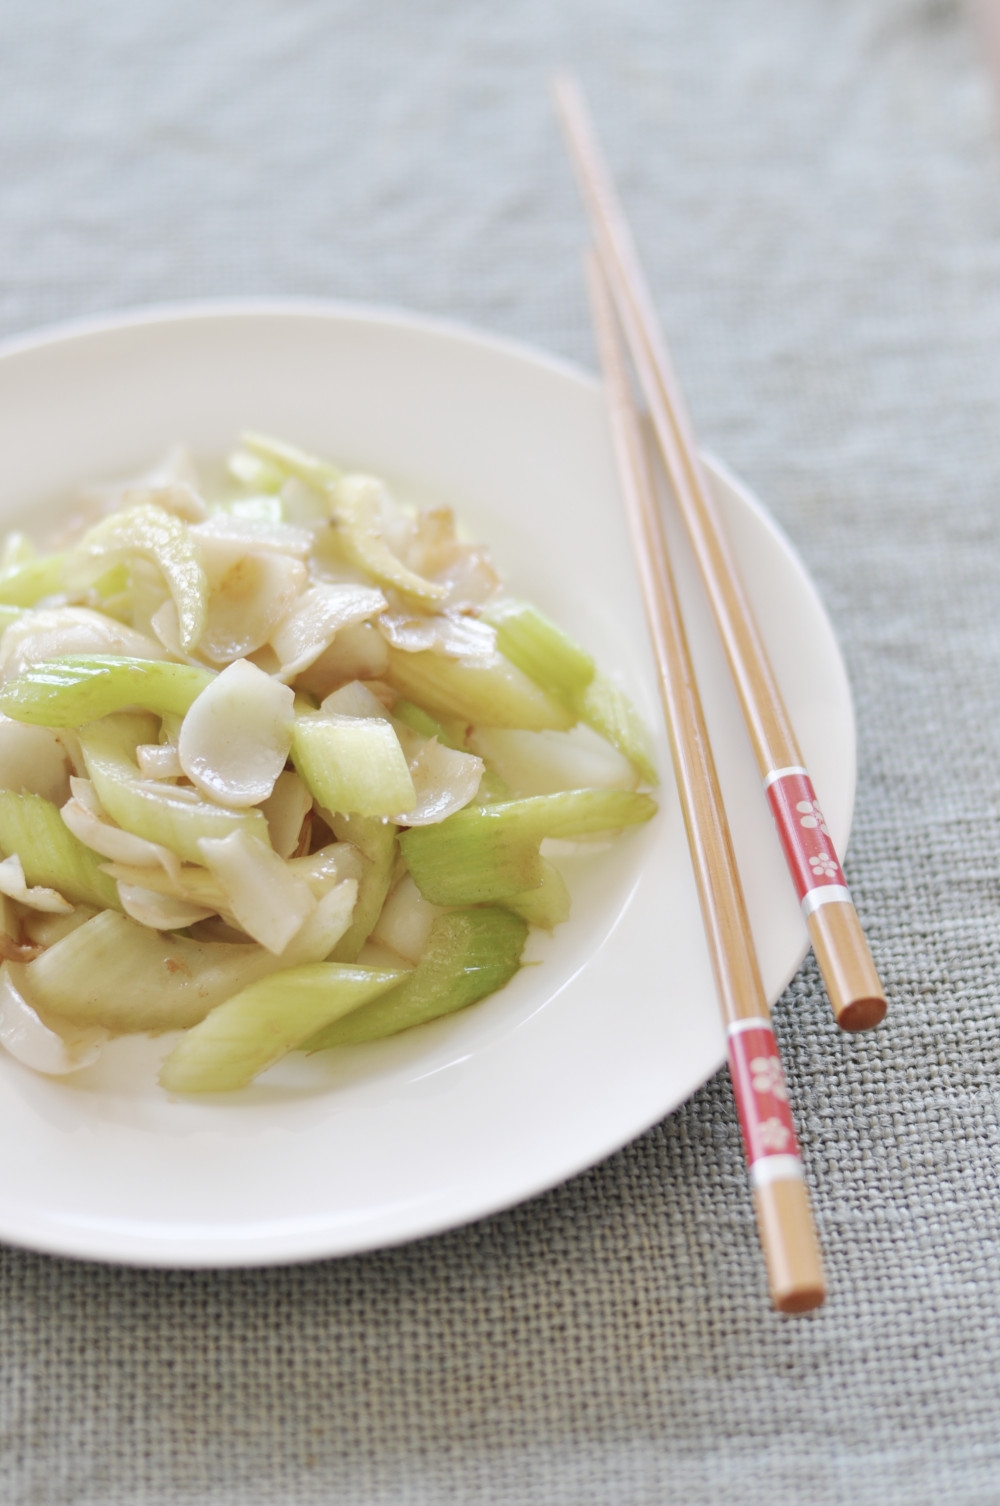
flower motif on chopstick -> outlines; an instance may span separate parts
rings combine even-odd
[[[837,868],[836,861],[832,854],[824,852],[809,857],[809,863],[815,878],[825,877],[832,878],[837,876]]]
[[[780,1060],[772,1056],[761,1056],[752,1059],[749,1063],[753,1090],[759,1094],[769,1094],[782,1101],[788,1101],[788,1092]]]
[[[774,1152],[784,1151],[792,1138],[790,1129],[777,1117],[773,1117],[761,1122],[758,1127],[758,1133],[761,1146],[765,1151]]]
[[[800,824],[803,828],[812,829],[818,828],[824,835],[829,836],[829,832],[822,812],[818,802],[803,800],[796,803],[796,809],[800,814]]]

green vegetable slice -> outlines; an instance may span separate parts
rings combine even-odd
[[[595,677],[594,660],[554,623],[530,603],[511,599],[488,603],[482,610],[482,617],[497,630],[497,647],[506,658],[549,694],[571,705]]]
[[[327,817],[335,837],[356,847],[367,861],[359,883],[358,894],[351,925],[338,942],[331,955],[335,962],[354,962],[375,927],[389,891],[398,855],[397,827],[376,818],[327,813]]]
[[[286,472],[262,458],[246,450],[237,450],[227,460],[227,470],[233,478],[256,494],[275,494],[279,492],[286,478]]]
[[[390,816],[411,810],[417,799],[411,775],[395,730],[387,719],[320,712],[297,716],[292,733],[292,759],[300,776],[315,799],[327,810],[370,816]]]
[[[215,1008],[202,1022],[187,1032],[162,1065],[159,1081],[166,1090],[181,1093],[222,1092],[240,1089],[324,1027],[394,986],[406,974],[401,970],[377,970],[336,963],[320,963],[279,972],[257,981]]]
[[[562,874],[547,860],[541,858],[542,880],[536,888],[529,889],[504,900],[504,906],[522,917],[531,925],[550,931],[568,919],[571,907],[571,895]]]
[[[81,1024],[98,1024],[118,1033],[153,1032],[191,1027],[203,1019],[212,1008],[269,973],[324,959],[342,933],[353,905],[354,883],[346,882],[323,898],[314,914],[280,957],[253,943],[209,942],[156,931],[106,909],[27,964],[10,964],[13,983],[28,1001],[47,1013]]]
[[[202,856],[198,843],[202,838],[221,838],[240,828],[271,845],[265,817],[259,809],[229,810],[205,800],[189,789],[143,779],[132,757],[138,742],[151,740],[138,729],[143,719],[120,714],[85,726],[79,735],[86,768],[106,813],[122,828],[172,850],[187,862],[201,864]]]
[[[32,606],[44,598],[60,591],[63,583],[63,569],[67,556],[59,553],[28,560],[0,571],[0,603],[23,608]]]
[[[431,651],[411,653],[390,647],[387,679],[398,691],[436,717],[483,725],[541,730],[546,729],[567,730],[577,719],[575,713],[536,684],[500,654],[489,660],[454,659]]]
[[[644,782],[655,786],[659,781],[648,731],[625,692],[598,671],[591,657],[532,604],[514,600],[503,600],[485,605],[481,615],[496,628],[499,651],[536,684],[557,699],[625,756]],[[533,731],[525,721],[519,726]]]
[[[403,833],[399,842],[410,872],[422,894],[433,903],[447,905],[511,899],[525,890],[538,888],[545,880],[545,867],[539,852],[539,843],[547,837],[572,838],[643,823],[655,813],[657,805],[648,795],[615,789],[596,789],[565,792],[466,808],[433,827],[415,828]]]
[[[260,460],[285,476],[295,477],[318,491],[326,493],[342,474],[339,468],[328,462],[283,441],[255,432],[246,432],[241,437],[242,446]]]
[[[649,732],[629,698],[616,684],[602,674],[597,674],[575,703],[579,718],[601,735],[627,758],[643,781],[654,786],[659,782]]]
[[[447,727],[421,707],[401,697],[393,707],[392,715],[395,721],[402,723],[426,738],[436,737],[443,746],[459,751],[467,751],[464,743],[462,727],[453,722]]]
[[[187,527],[179,518],[150,503],[144,503],[123,511],[112,514],[89,530],[74,553],[80,562],[113,562],[136,557],[153,562],[163,576],[177,609],[180,641],[185,652],[192,652],[204,632],[207,612],[208,584],[196,544]]]
[[[160,716],[171,713],[183,716],[197,696],[216,676],[207,669],[164,661],[112,656],[91,655],[59,657],[34,665],[0,687],[0,711],[21,722],[50,727],[79,726],[130,706],[140,706]]]
[[[331,489],[332,513],[346,557],[381,584],[426,607],[443,601],[448,593],[447,587],[429,581],[407,568],[385,543],[381,533],[381,502],[384,486],[377,478],[365,475],[352,475],[341,478]]]
[[[101,859],[78,839],[62,821],[58,807],[40,795],[22,794],[0,790],[0,849],[6,857],[16,853],[20,858],[27,882],[32,886],[41,885],[56,889],[72,902],[121,909],[116,884],[100,869]]]
[[[325,1029],[305,1043],[309,1051],[383,1038],[461,1009],[502,988],[518,970],[527,932],[527,922],[505,909],[488,907],[450,912],[434,920],[427,947],[415,969],[400,984]]]

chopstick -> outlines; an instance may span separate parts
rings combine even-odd
[[[678,788],[727,1041],[728,1058],[772,1300],[779,1312],[802,1313],[822,1304],[825,1294],[823,1269],[780,1059],[754,948],[743,893],[675,590],[662,522],[607,285],[594,254],[588,258],[588,281],[615,451],[653,647]]]
[[[876,1026],[886,1014],[886,1000],[851,896],[711,493],[681,391],[669,358],[626,223],[591,127],[579,86],[570,76],[560,75],[554,86],[556,105],[609,286],[646,402],[656,439],[681,512],[724,647],[777,831],[838,1026],[858,1032]]]

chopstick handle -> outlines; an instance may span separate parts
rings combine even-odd
[[[768,656],[709,487],[680,388],[658,328],[655,312],[626,222],[592,130],[581,91],[573,78],[563,75],[554,84],[557,108],[613,298],[648,406],[653,427],[721,637],[765,789],[794,769],[809,785],[801,799],[816,800]],[[823,884],[799,882],[820,850],[803,852],[801,811],[777,809],[778,790],[769,799],[836,1022],[847,1031],[863,1030],[878,1024],[886,1013],[886,999],[829,833],[823,827],[825,868],[833,867],[833,875],[822,873]],[[832,878],[840,893],[816,894]]]
[[[675,590],[666,541],[647,456],[632,397],[606,281],[594,258],[588,259],[588,279],[614,445],[655,660],[673,763],[720,1009],[726,1029],[729,1064],[772,1299],[777,1310],[796,1314],[820,1305],[825,1295],[823,1271],[778,1049],[769,1016],[719,784]]]
[[[885,998],[837,854],[807,769],[799,763],[771,770],[764,779],[764,790],[828,994],[836,1022],[843,1029],[854,1032],[879,1024],[886,1011]]]
[[[822,1262],[804,1178],[804,1170],[789,1106],[789,1096],[775,1036],[768,1014],[740,1017],[728,1021],[727,1054],[772,1300],[779,1312],[798,1313],[812,1309],[824,1301],[825,1285]]]

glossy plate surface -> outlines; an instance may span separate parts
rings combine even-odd
[[[171,1100],[154,1082],[166,1041],[118,1040],[95,1066],[69,1079],[45,1079],[0,1056],[0,1238],[45,1251],[136,1264],[192,1266],[263,1264],[358,1252],[443,1230],[529,1197],[606,1156],[677,1106],[723,1063],[723,1042],[664,735],[659,736],[661,812],[651,825],[576,866],[573,916],[554,936],[529,943],[540,965],[524,968],[506,990],[465,1013],[379,1045],[288,1060],[240,1095],[203,1101]],[[56,331],[0,348],[0,521],[42,531],[54,505],[81,484],[140,471],[179,439],[203,455],[223,455],[243,427],[263,429],[387,477],[407,499],[451,504],[469,531],[488,540],[511,589],[538,602],[619,676],[652,726],[660,726],[655,682],[621,516],[600,394],[592,379],[544,355],[473,332],[403,315],[349,307],[257,304],[173,309]],[[712,478],[837,846],[846,846],[854,795],[855,732],[845,671],[828,619],[797,557],[758,503],[719,465]],[[682,595],[769,996],[775,999],[800,964],[807,943],[729,684],[682,542],[677,543]]]

